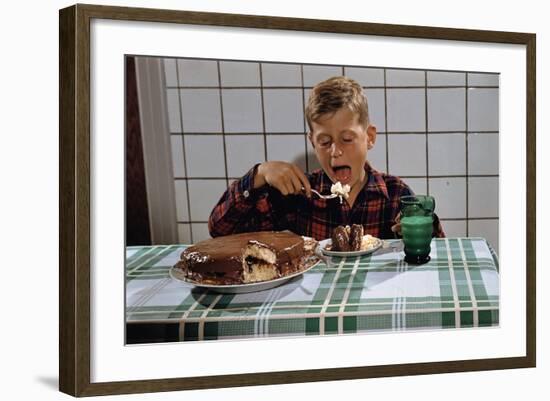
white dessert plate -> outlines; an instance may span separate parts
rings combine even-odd
[[[355,256],[367,255],[372,253],[376,251],[382,247],[383,242],[380,238],[375,238],[376,242],[369,248],[363,250],[355,251],[344,252],[338,251],[331,251],[330,248],[332,245],[332,239],[326,239],[319,242],[319,247],[322,253],[323,254],[329,256],[338,256],[342,257]]]

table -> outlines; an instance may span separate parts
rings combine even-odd
[[[499,326],[499,282],[498,259],[484,238],[445,238],[432,240],[431,262],[423,265],[410,265],[403,261],[402,241],[388,240],[386,246],[372,255],[345,258],[337,257],[329,258],[301,276],[271,290],[245,294],[222,294],[201,290],[193,286],[170,278],[169,270],[177,261],[186,245],[170,245],[126,247],[126,317],[127,343],[143,343],[290,336],[323,335],[433,329],[467,328]]]

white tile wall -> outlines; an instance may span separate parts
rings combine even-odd
[[[469,236],[473,237],[476,236],[485,238],[495,250],[498,255],[499,247],[499,227],[498,220],[473,220],[469,221]]]
[[[279,132],[304,132],[304,105],[302,99],[303,94],[302,89],[265,89],[263,93],[264,99],[265,128],[266,132],[276,133]]]
[[[394,131],[425,131],[426,127],[425,89],[387,89],[387,129],[389,132]]]
[[[442,89],[427,89],[428,103],[428,131],[464,131],[466,127],[465,110],[465,88],[448,88]]]
[[[468,91],[468,129],[471,131],[498,131],[499,127],[498,118],[498,89],[494,88],[470,88]]]
[[[468,136],[468,160],[469,174],[476,175],[486,174],[489,175],[495,175],[499,174],[499,139],[498,134],[494,134],[486,133],[482,134],[474,133],[470,133]]]
[[[207,222],[213,207],[219,200],[227,187],[225,179],[223,180],[188,180],[191,218],[192,221],[200,221]]]
[[[184,177],[186,176],[184,156],[183,147],[183,137],[180,135],[171,135],[171,145],[172,155],[173,173],[174,177]]]
[[[466,218],[466,178],[429,178],[429,194],[436,198],[436,209],[435,211],[439,217],[443,219],[448,218]]]
[[[384,89],[365,89],[365,94],[367,98],[368,107],[369,113],[369,117],[370,123],[376,127],[379,132],[386,132],[385,115],[385,96]]]
[[[444,232],[447,237],[463,237],[467,236],[466,231],[467,233],[466,224],[466,220],[444,220],[440,222]]]
[[[290,64],[262,63],[261,67],[262,69],[262,74],[263,86],[289,86],[302,87],[302,80],[301,69],[300,65]]]
[[[222,61],[219,66],[220,70],[221,86],[225,87],[226,86],[253,86],[255,87],[260,86],[260,70],[259,63],[226,61]]]
[[[180,59],[177,64],[178,66],[179,84],[180,86],[203,87],[215,87],[219,86],[218,67],[216,61],[210,60],[202,60]]]
[[[193,223],[192,222],[191,227],[193,234],[193,238],[195,243],[202,240],[206,239],[211,238],[211,237],[208,230],[208,225],[205,223]]]
[[[475,73],[468,73],[468,86],[499,86],[499,74]]]
[[[308,87],[312,87],[319,82],[335,76],[341,76],[343,73],[343,68],[338,66],[329,66],[307,65],[303,65],[303,72],[304,86]]]
[[[176,200],[176,206],[177,218],[178,222],[183,221],[189,221],[189,214],[187,196],[187,184],[186,180],[175,180],[174,183],[175,192]]]
[[[394,70],[388,69],[386,72],[386,86],[419,86],[424,87],[426,82],[425,77],[425,72],[418,70]]]
[[[379,68],[373,68],[351,67],[345,67],[344,72],[345,75],[357,81],[360,85],[370,87],[375,86],[384,87],[384,70]]]
[[[180,223],[179,223],[178,224],[178,238],[180,243],[185,244],[189,244],[195,241],[191,241],[190,224]]]
[[[222,135],[185,135],[186,160],[188,177],[225,177],[226,173],[225,169],[224,144]]]
[[[179,89],[169,89],[166,91],[167,97],[168,112],[169,128],[171,133],[177,133],[181,132],[180,104],[179,99]]]
[[[303,135],[280,135],[272,134],[267,136],[267,156],[269,161],[285,161],[293,163],[299,166],[302,170],[306,170],[305,160],[306,144],[305,139]]]
[[[225,136],[227,157],[228,176],[236,178],[244,175],[254,165],[265,161],[265,154],[264,135],[229,135]]]
[[[464,73],[449,72],[435,71],[427,71],[427,86],[464,86],[466,81],[466,74]]]
[[[428,170],[430,175],[465,175],[466,171],[465,134],[430,134],[428,137]]]
[[[399,70],[378,68],[227,61],[180,59],[165,59],[164,64],[167,89],[168,119],[171,135],[174,177],[202,177],[210,179],[175,180],[179,239],[184,243],[195,242],[209,237],[206,223],[212,208],[233,178],[242,176],[256,163],[264,161],[266,151],[268,160],[287,160],[311,171],[319,167],[311,144],[304,137],[305,119],[303,109],[312,86],[320,81],[343,73],[357,80],[365,89],[368,100],[371,123],[376,126],[379,133],[375,147],[368,154],[369,161],[378,170],[405,177],[404,181],[418,194],[431,194],[437,198],[436,211],[448,236],[484,236],[498,249],[498,219],[490,219],[498,216],[498,177],[486,177],[498,174],[498,74],[488,74],[442,71]],[[467,178],[468,174],[482,176]],[[428,177],[428,173],[442,178]]]
[[[166,86],[178,86],[177,73],[177,69],[176,60],[174,59],[166,59],[164,60],[165,82]]]
[[[313,148],[308,138],[307,143],[308,161],[308,165],[309,167],[307,171],[311,172],[317,169],[320,169],[321,167],[318,161]]]
[[[250,132],[263,132],[263,126],[261,92],[259,89],[222,89],[223,119],[225,132],[235,133]]]
[[[400,176],[426,176],[426,138],[425,134],[388,134],[388,150],[389,174]]]
[[[498,208],[499,200],[498,187],[499,177],[469,177],[469,205],[469,217],[498,217],[499,213]]]
[[[386,134],[377,134],[375,144],[373,148],[367,152],[367,159],[373,167],[379,171],[386,172],[387,168],[386,159]]]
[[[181,110],[183,122],[183,131],[192,133],[203,132],[221,132],[222,125],[221,122],[221,113],[219,91],[216,89],[183,89],[180,91],[181,101]]]
[[[411,189],[415,194],[420,195],[426,194],[428,193],[427,188],[427,179],[425,178],[403,178],[403,180]]]

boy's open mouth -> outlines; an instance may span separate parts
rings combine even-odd
[[[339,181],[343,184],[349,183],[351,179],[351,167],[346,165],[341,165],[343,166],[336,166],[332,167],[336,180]]]

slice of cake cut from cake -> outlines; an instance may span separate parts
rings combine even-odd
[[[230,284],[239,284],[266,281],[286,276],[304,269],[311,265],[308,261],[314,253],[317,242],[312,239],[304,239],[303,237],[287,231],[279,232],[255,232],[230,235],[206,240],[189,247],[181,254],[181,258],[176,266],[182,270],[186,277],[198,283],[223,285]]]
[[[364,233],[364,229],[362,225],[358,224],[354,224],[350,227],[349,225],[343,226],[338,226],[333,230],[331,238],[332,240],[331,247],[331,251],[345,252],[354,251],[360,251],[362,246],[362,241]]]

